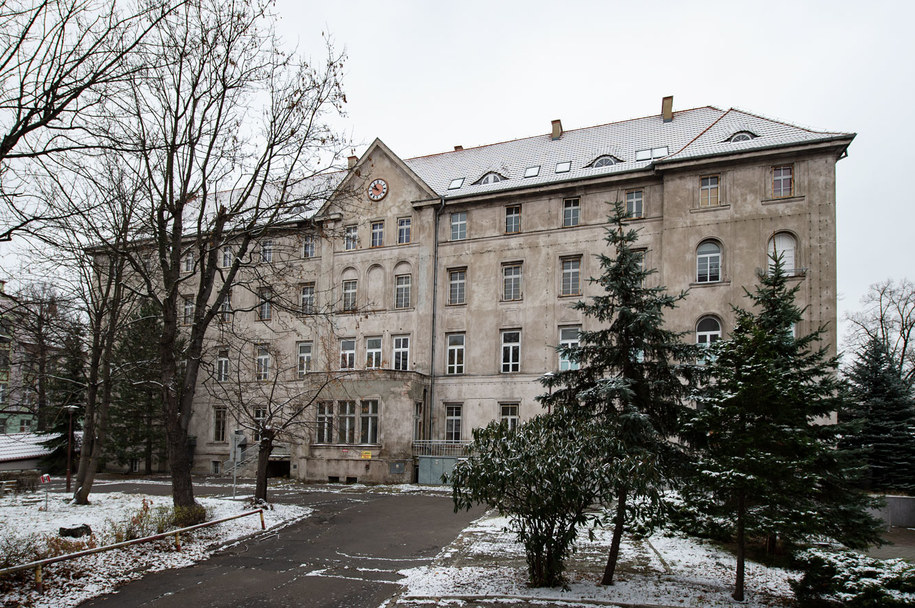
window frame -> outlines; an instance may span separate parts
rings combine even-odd
[[[467,211],[452,212],[450,217],[451,233],[451,241],[467,240]]]
[[[229,356],[229,350],[227,349],[219,349],[217,353],[215,373],[215,381],[221,383],[229,381],[229,376],[231,372],[231,362]]]
[[[228,411],[226,407],[217,406],[213,408],[213,441],[217,443],[222,443],[226,442],[226,432],[228,424]]]
[[[580,197],[569,198],[563,199],[563,227],[574,227],[580,225],[580,211],[581,213]]]
[[[523,262],[506,262],[501,265],[502,274],[502,280],[501,301],[505,302],[514,301],[521,301],[523,298]],[[518,274],[510,274],[516,270]]]
[[[505,211],[504,234],[517,234],[521,232],[521,205],[509,205],[505,207]]]
[[[255,347],[255,380],[261,382],[270,380],[270,374],[272,359],[268,344],[257,344]]]
[[[407,309],[411,308],[412,302],[412,274],[395,275],[394,309]]]
[[[358,247],[358,225],[349,225],[344,227],[344,251],[355,251]]]
[[[412,243],[412,217],[402,217],[397,219],[398,225],[398,245],[404,245]]]
[[[779,165],[772,168],[772,194],[773,198],[788,198],[794,196],[794,165]],[[785,187],[785,182],[787,182],[787,190]],[[787,176],[782,172],[787,171]]]
[[[260,287],[258,291],[257,321],[268,322],[272,320],[272,289],[268,287]]]
[[[334,401],[319,401],[317,405],[316,414],[316,423],[315,444],[333,444],[335,436],[334,431],[335,422],[334,418],[335,410]]]
[[[274,243],[273,239],[266,239],[260,243],[260,261],[263,263],[272,263],[274,256]]]
[[[365,369],[381,369],[383,364],[383,359],[382,354],[383,340],[381,336],[370,336],[365,338],[366,344],[365,350],[366,354],[366,358]],[[373,346],[372,343],[377,341],[377,346]]]
[[[767,262],[767,272],[771,275],[774,270],[775,264],[775,260],[779,253],[783,253],[783,273],[787,276],[791,277],[796,276],[801,272],[797,264],[798,254],[798,241],[794,234],[786,231],[779,231],[772,235],[767,244],[766,254]],[[778,242],[779,238],[786,239],[790,239],[792,246],[790,249],[785,248],[781,249],[778,248]],[[790,251],[790,256],[784,255],[786,251]],[[788,261],[790,258],[790,266]]]
[[[302,255],[303,259],[310,259],[316,257],[316,242],[315,235],[311,234],[308,234],[303,237],[303,242]]]
[[[357,419],[357,402],[354,400],[342,400],[337,402],[337,443],[347,445],[356,445]]]
[[[559,347],[576,347],[580,345],[580,339],[581,325],[565,326],[559,328]],[[580,368],[580,363],[567,358],[560,352],[558,352],[558,363],[559,371],[572,370],[576,370]],[[571,331],[575,332],[574,338],[563,334]]]
[[[509,329],[500,331],[501,343],[501,360],[500,373],[506,374],[513,373],[520,373],[521,355],[521,329]],[[517,339],[509,340],[513,336]]]
[[[340,370],[350,370],[355,369],[356,351],[356,338],[342,338],[340,341]]]
[[[384,221],[382,220],[371,222],[371,248],[375,248],[382,247],[384,243]]]
[[[356,303],[357,297],[358,281],[355,279],[347,279],[342,281],[342,299],[341,303],[343,312],[351,312],[355,311],[357,307]]]
[[[520,402],[508,402],[506,403],[500,403],[500,423],[503,423],[507,425],[509,432],[513,432],[516,431],[520,423]]]
[[[314,345],[313,341],[299,341],[296,345],[297,377],[300,379],[305,378],[308,373],[312,371],[312,366]]]
[[[561,276],[560,287],[560,297],[566,297],[581,296],[581,268],[582,256],[579,255],[575,256],[565,256],[560,259]]]
[[[466,280],[467,268],[456,268],[454,269],[449,269],[448,298],[448,305],[462,305],[466,304]],[[460,274],[460,277],[455,276]]]
[[[230,268],[234,262],[235,256],[233,247],[228,245],[222,246],[221,267],[224,268]]]
[[[313,282],[302,283],[300,290],[300,313],[304,315],[310,315],[315,313],[315,283]]]
[[[717,240],[707,239],[699,243],[696,249],[696,267],[695,282],[703,284],[717,283],[722,281],[723,272],[722,274],[723,249],[721,245]],[[699,251],[706,245],[714,245],[718,251],[703,253]],[[715,268],[717,272],[712,279],[713,259],[715,262]],[[705,278],[703,280],[703,262],[704,264],[704,273]]]
[[[186,326],[192,325],[194,323],[195,311],[196,308],[194,299],[191,297],[182,297],[182,324]]]
[[[626,219],[640,219],[644,218],[644,191],[640,189],[635,190],[626,191]]]
[[[712,208],[721,206],[720,190],[721,182],[719,174],[700,176],[699,199],[699,208]]]
[[[445,403],[445,442],[460,442],[462,438],[463,408],[463,403]]]
[[[409,371],[410,367],[410,335],[397,335],[392,337],[392,365],[394,370],[403,371]]]
[[[466,336],[465,332],[446,333],[446,375],[462,375],[465,373],[466,351]]]
[[[706,348],[722,339],[723,334],[721,321],[716,317],[712,315],[704,315],[696,322],[695,329],[696,344],[701,347]],[[706,321],[712,321],[718,326],[716,330],[707,330],[700,331],[700,326]]]
[[[375,445],[379,444],[380,418],[380,407],[379,400],[375,399],[369,399],[365,400],[360,400],[359,409],[360,445]]]

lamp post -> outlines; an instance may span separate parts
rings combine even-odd
[[[68,431],[67,463],[66,468],[66,491],[68,494],[71,490],[71,470],[72,454],[73,432],[72,418],[74,410],[76,410],[77,406],[71,404],[64,407],[68,412],[69,416]]]

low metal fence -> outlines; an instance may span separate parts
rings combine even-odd
[[[40,560],[1,570],[0,576],[34,568],[36,589],[39,593],[43,592],[42,571],[43,566],[55,563],[138,544],[175,536],[175,545],[177,549],[181,550],[181,542],[180,535],[190,531],[247,516],[259,513],[261,522],[262,530],[266,530],[263,508],[239,514],[170,531],[146,537],[135,539],[55,557]]]
[[[417,440],[412,443],[413,456],[438,456],[463,457],[468,455],[470,441],[423,440]]]

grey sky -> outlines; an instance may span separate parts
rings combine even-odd
[[[550,119],[560,118],[566,130],[659,113],[662,96],[674,94],[674,110],[703,106],[734,107],[812,129],[858,133],[847,158],[838,163],[838,252],[839,314],[856,309],[868,284],[887,278],[914,277],[913,196],[908,145],[915,140],[915,68],[915,40],[909,28],[915,17],[914,2],[733,2],[540,2],[370,2],[357,0],[319,3],[277,0],[281,34],[303,52],[319,59],[322,31],[348,52],[345,76],[348,115],[342,125],[353,136],[358,154],[377,136],[403,158],[451,150],[456,143],[468,147],[549,132]]]

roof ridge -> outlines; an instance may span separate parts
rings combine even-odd
[[[797,129],[814,134],[849,134],[841,131],[819,131],[806,127],[778,119],[772,118],[759,114],[740,109],[741,108],[731,108],[728,112],[734,111],[742,114],[781,125]]]
[[[549,132],[536,135],[521,137],[464,148],[461,150],[447,150],[440,152],[417,156],[404,159],[404,162],[423,159],[461,152],[465,152],[473,150],[529,140],[533,140],[542,137],[549,137]],[[661,116],[661,113],[610,122],[564,130],[563,133],[567,133],[639,121]],[[705,109],[709,109],[721,112],[724,111],[712,105],[707,105],[675,111],[674,115],[687,113]]]

